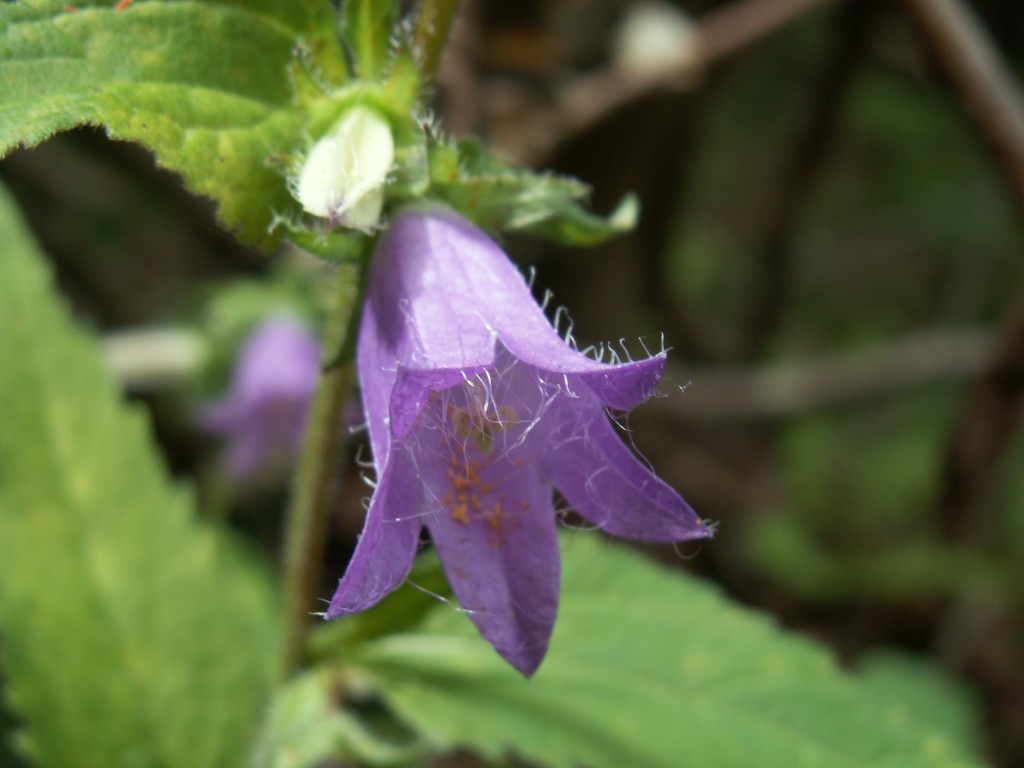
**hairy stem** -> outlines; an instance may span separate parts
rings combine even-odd
[[[285,641],[281,672],[284,677],[289,675],[300,665],[315,605],[315,595],[322,563],[328,513],[336,494],[344,445],[343,408],[353,388],[355,369],[350,339],[356,332],[356,318],[360,308],[360,280],[355,278],[350,269],[342,269],[337,276],[337,286],[325,341],[325,366],[312,406],[302,451],[294,478],[290,503],[287,511],[284,550],[284,607]]]
[[[446,45],[456,12],[459,6],[459,0],[422,0],[413,40],[413,49],[419,59],[421,76],[426,80],[432,78],[437,68]]]

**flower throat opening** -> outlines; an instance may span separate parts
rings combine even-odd
[[[429,441],[437,458],[432,464],[429,483],[436,504],[435,513],[455,523],[457,527],[485,535],[487,542],[496,548],[504,543],[505,534],[519,523],[519,515],[531,507],[521,476],[525,462],[519,454],[537,419],[529,404],[516,397],[508,379],[496,381],[485,373],[458,386],[432,393],[425,412],[419,439]]]

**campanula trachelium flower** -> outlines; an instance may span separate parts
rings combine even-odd
[[[409,210],[397,216],[379,242],[371,268],[358,343],[358,370],[377,478],[364,529],[354,554],[325,615],[331,619],[369,608],[404,582],[426,527],[457,598],[483,635],[505,659],[527,676],[534,672],[547,650],[557,611],[560,564],[554,489],[589,523],[610,534],[640,541],[673,542],[709,536],[709,530],[691,508],[623,443],[607,411],[627,411],[654,393],[664,366],[665,352],[634,362],[605,365],[577,351],[560,337],[533,298],[527,283],[499,247],[478,228],[447,208]]]
[[[207,406],[200,417],[205,430],[227,439],[226,458],[228,468],[235,479],[251,482],[276,469],[290,468],[299,452],[311,404],[320,374],[320,345],[313,333],[293,316],[275,313],[254,329],[244,344],[237,360],[229,392],[223,399]]]

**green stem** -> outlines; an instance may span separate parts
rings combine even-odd
[[[459,4],[459,0],[423,0],[421,5],[413,40],[413,49],[419,60],[421,74],[424,81],[432,79],[443,53]]]
[[[336,485],[342,464],[344,441],[342,412],[353,388],[355,368],[349,340],[355,333],[356,319],[361,306],[361,276],[354,280],[350,269],[342,269],[337,276],[337,289],[325,341],[326,363],[312,406],[301,455],[295,475],[286,521],[284,553],[284,609],[285,641],[281,672],[283,677],[289,676],[301,663],[315,605],[315,596],[321,571],[328,515],[337,491]]]

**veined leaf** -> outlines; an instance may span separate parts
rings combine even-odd
[[[467,746],[495,759],[511,752],[544,765],[649,768],[779,766],[870,767],[963,766],[974,764],[952,740],[917,719],[909,708],[838,668],[826,652],[807,640],[782,631],[765,617],[731,603],[712,587],[645,562],[640,556],[581,535],[566,541],[562,603],[550,652],[533,679],[523,679],[481,640],[466,617],[440,606],[417,633],[383,636],[348,651],[352,674],[384,698],[410,726],[440,747]]]
[[[19,741],[36,765],[55,768],[142,766],[216,768],[243,764],[267,697],[278,640],[273,602],[264,574],[228,541],[193,522],[189,497],[170,483],[153,451],[143,416],[124,405],[111,376],[102,367],[97,345],[74,325],[54,295],[52,280],[7,197],[0,192],[0,395],[5,417],[0,436],[0,636],[8,703],[23,725]]]
[[[312,0],[239,0],[205,3],[194,0],[137,0],[122,11],[108,1],[27,0],[0,4],[0,156],[21,144],[33,145],[55,132],[83,124],[104,125],[112,138],[138,141],[154,151],[160,163],[182,174],[193,190],[217,199],[222,220],[249,241],[269,243],[268,227],[274,212],[297,210],[287,190],[283,162],[275,154],[300,145],[308,107],[302,96],[315,90],[310,81],[340,77],[345,67],[334,39],[331,3]]]

